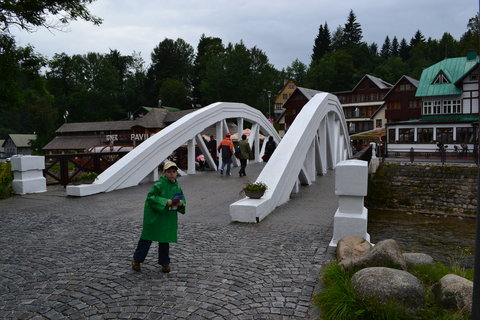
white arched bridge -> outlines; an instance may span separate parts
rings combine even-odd
[[[258,177],[256,181],[267,183],[268,189],[261,199],[244,198],[230,205],[231,220],[245,222],[258,222],[280,205],[287,202],[292,192],[298,192],[300,184],[309,185],[316,180],[317,176],[325,174],[328,169],[334,169],[337,163],[352,157],[347,127],[342,108],[336,96],[326,93],[319,93],[307,102],[282,140],[272,125],[260,111],[241,103],[218,102],[188,114],[142,143],[98,176],[92,184],[76,185],[67,186],[67,194],[73,196],[85,196],[134,186],[146,181],[156,180],[158,176],[158,166],[179,147],[187,143],[188,147],[188,174],[195,174],[195,144],[199,147],[211,168],[217,169],[215,163],[207,149],[201,134],[206,128],[215,125],[217,142],[228,132],[227,119],[236,119],[239,136],[241,136],[245,122],[251,123],[251,133],[248,140],[253,150],[255,162],[260,162],[264,151],[265,142],[260,150],[260,135],[272,136],[277,145],[275,152]]]

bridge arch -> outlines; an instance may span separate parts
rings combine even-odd
[[[219,140],[228,130],[226,119],[237,118],[239,136],[243,130],[244,119],[253,124],[248,142],[254,147],[255,161],[260,161],[262,152],[259,148],[259,133],[261,132],[268,136],[272,136],[276,142],[280,143],[280,137],[272,125],[263,115],[260,111],[242,103],[217,102],[186,115],[166,128],[146,140],[127,154],[101,174],[96,179],[92,184],[66,186],[67,195],[78,196],[85,196],[134,186],[146,180],[156,180],[158,176],[158,166],[176,149],[187,142],[188,148],[188,173],[194,173],[194,151],[196,142],[202,151],[211,167],[216,169],[215,164],[208,151],[202,137],[201,132],[212,125],[216,125],[216,135]]]
[[[317,176],[325,174],[328,169],[334,169],[337,163],[351,157],[352,153],[350,146],[348,130],[341,104],[336,96],[328,93],[319,93],[312,98],[303,108],[277,147],[274,153],[257,178],[256,182],[262,182],[268,185],[268,189],[262,199],[254,199],[244,198],[230,205],[230,214],[233,221],[248,222],[258,222],[264,218],[277,207],[288,201],[292,192],[298,192],[300,184],[308,185],[315,181]]]

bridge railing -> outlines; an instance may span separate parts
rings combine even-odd
[[[137,185],[146,180],[155,180],[158,176],[158,166],[178,147],[187,143],[189,152],[188,159],[188,173],[194,171],[195,165],[194,156],[195,144],[199,146],[206,158],[207,162],[212,168],[216,168],[215,164],[208,151],[200,134],[208,127],[216,125],[217,142],[227,131],[226,119],[236,118],[239,125],[239,131],[243,131],[243,121],[246,120],[252,124],[252,133],[249,139],[249,143],[255,146],[254,151],[256,161],[260,161],[259,134],[261,132],[268,136],[272,136],[278,144],[280,137],[266,117],[258,110],[241,103],[218,102],[188,114],[146,140],[119,160],[97,177],[93,183],[66,187],[67,194],[74,196],[83,196],[125,188]]]
[[[263,219],[278,206],[288,201],[292,192],[298,192],[300,184],[308,185],[315,181],[317,175],[324,175],[328,169],[334,169],[336,164],[351,157],[348,130],[341,105],[336,96],[326,93],[319,93],[308,102],[297,116],[256,181],[266,183],[268,188],[264,195],[261,199],[254,199],[244,198],[230,205],[231,220],[243,222],[257,222]]]

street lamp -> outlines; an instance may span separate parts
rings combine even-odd
[[[268,114],[270,120],[271,118],[271,108],[270,104],[271,92],[269,89],[266,93],[267,93],[268,101]]]

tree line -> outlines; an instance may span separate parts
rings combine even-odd
[[[270,63],[267,54],[257,47],[248,48],[243,42],[224,44],[221,38],[202,35],[195,49],[182,39],[164,39],[151,51],[151,62],[148,66],[137,52],[123,56],[117,49],[105,54],[92,52],[84,55],[59,53],[48,59],[37,53],[32,46],[18,47],[9,32],[0,32],[0,137],[4,138],[9,133],[36,133],[39,138],[35,146],[42,148],[53,136],[56,129],[64,122],[77,122],[123,120],[141,106],[157,106],[160,100],[162,105],[184,109],[202,106],[218,101],[243,102],[268,114],[268,100],[266,92],[277,92],[282,88],[285,79],[291,78],[300,86],[331,92],[349,90],[367,73],[394,83],[404,74],[418,79],[422,69],[445,58],[465,55],[468,49],[478,49],[478,14],[469,20],[465,34],[458,41],[446,32],[440,40],[425,39],[420,30],[408,41],[387,36],[380,50],[376,43],[368,44],[362,41],[362,30],[353,11],[350,11],[346,23],[331,32],[326,22],[319,27],[318,35],[314,40],[310,64],[305,64],[296,59],[286,69],[278,70]],[[98,17],[94,22],[102,22]]]

